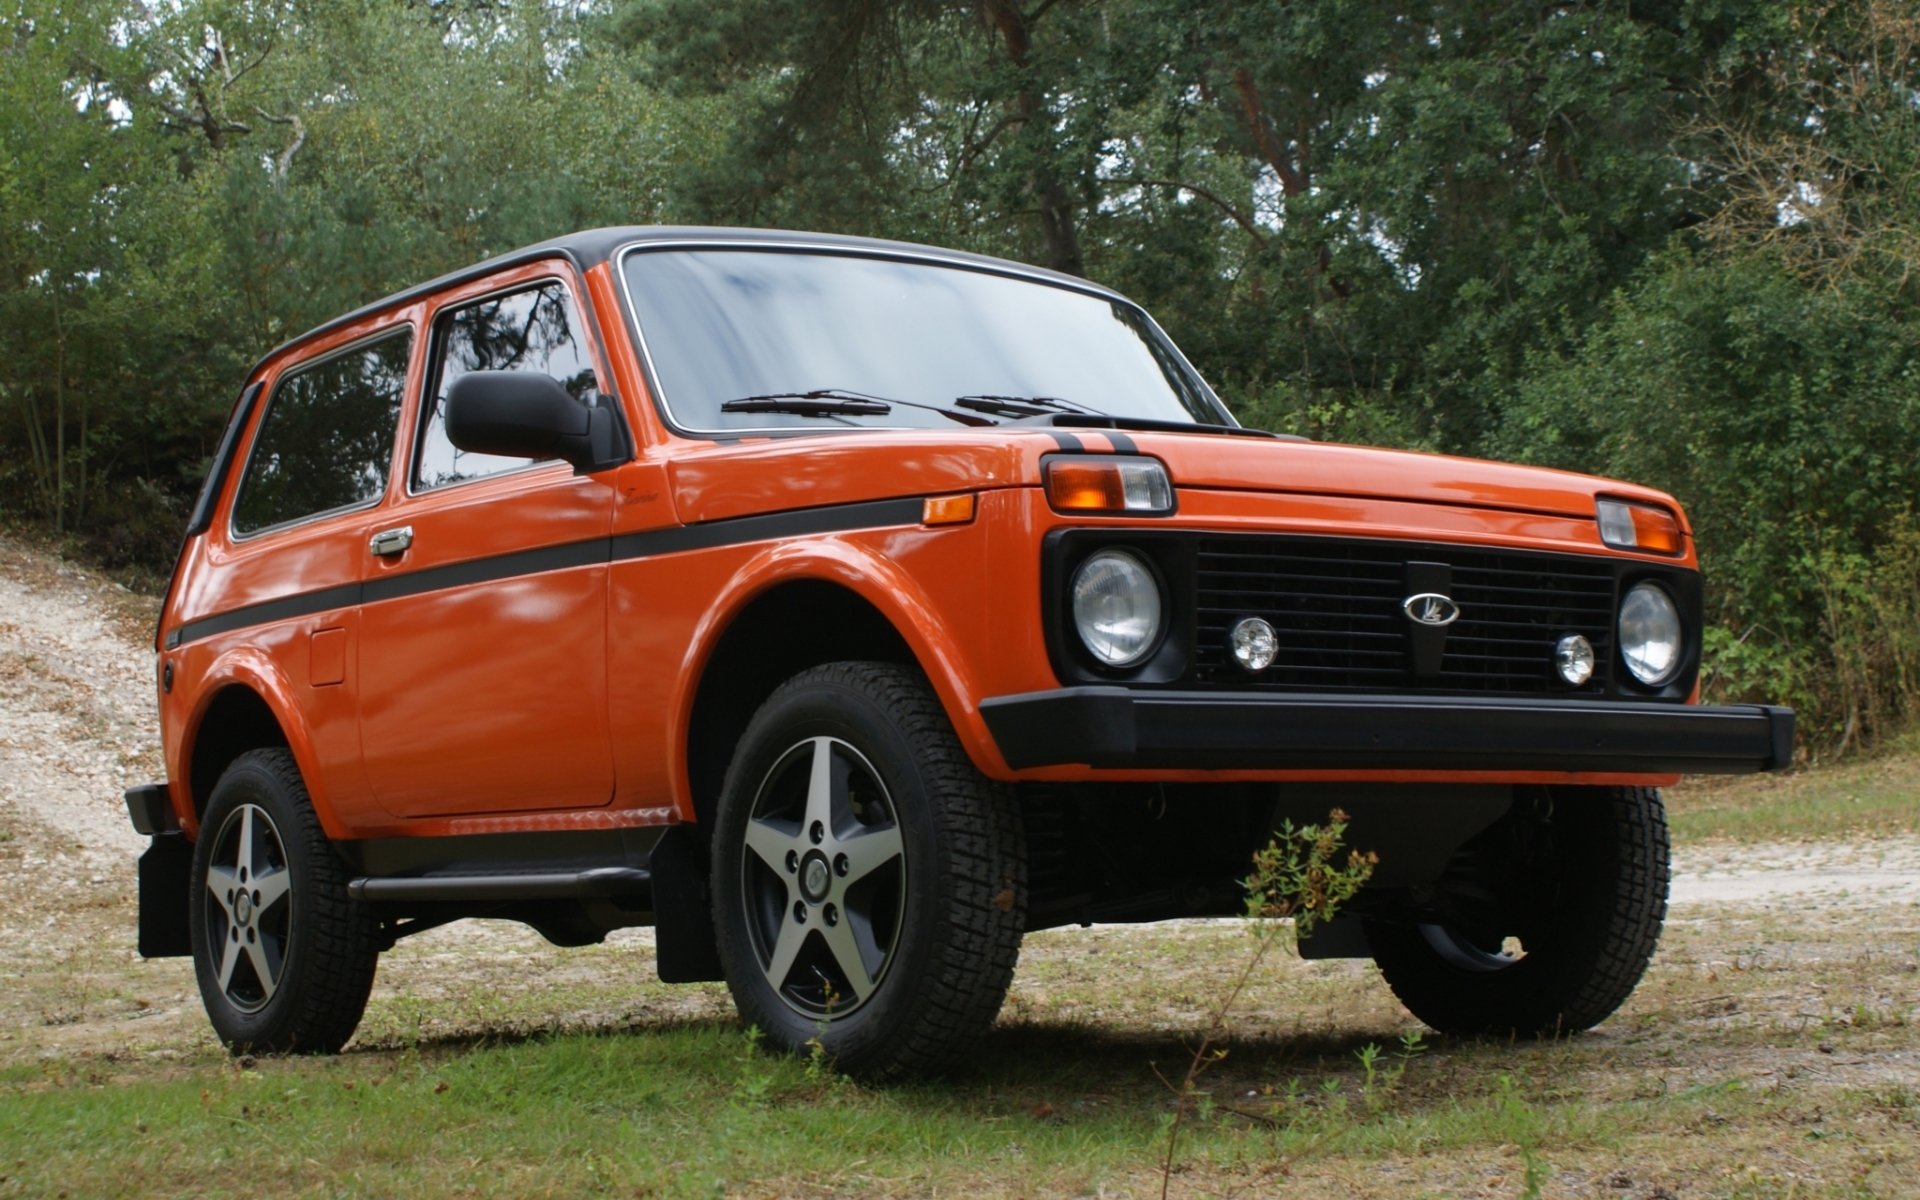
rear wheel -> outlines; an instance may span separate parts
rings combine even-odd
[[[377,920],[348,896],[346,871],[319,824],[292,756],[285,749],[260,749],[240,756],[225,771],[210,797],[193,855],[190,930],[196,974],[206,1011],[218,1035],[233,1053],[335,1053],[351,1036],[365,1010],[377,961]]]
[[[841,1070],[873,1077],[947,1067],[992,1024],[1009,985],[1025,921],[1024,848],[1012,792],[982,777],[967,758],[923,676],[897,664],[849,662],[807,670],[780,687],[753,718],[736,751],[716,813],[713,862],[716,933],[727,980],[742,1017],[760,1029],[773,1046],[799,1051],[815,1038]]]
[[[1656,946],[1665,913],[1669,874],[1669,845],[1662,801],[1658,790],[1637,788],[1553,788],[1524,793],[1507,816],[1461,850],[1429,901],[1410,919],[1373,918],[1365,926],[1375,959],[1394,994],[1419,1019],[1445,1034],[1550,1035],[1589,1029],[1613,1013],[1637,985]]]

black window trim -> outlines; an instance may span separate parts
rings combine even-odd
[[[618,396],[605,379],[595,351],[599,342],[589,311],[572,282],[563,273],[557,273],[505,285],[456,300],[442,300],[432,307],[425,343],[427,358],[424,362],[416,416],[409,429],[403,497],[410,500],[447,492],[461,486],[500,479],[565,464],[560,458],[536,460],[525,465],[415,490],[413,477],[422,447],[432,390],[437,386],[440,361],[437,329],[443,315],[492,299],[535,289],[557,281],[565,291],[583,330],[582,344],[594,373],[601,406],[612,408],[618,417]]]
[[[248,440],[246,460],[241,465],[232,503],[227,508],[226,535],[231,544],[238,545],[330,518],[376,508],[385,502],[392,489],[391,464],[394,443],[400,438],[397,424],[389,444],[389,475],[380,493],[366,500],[313,513],[246,532],[239,531],[234,523],[239,500],[258,447],[259,436],[272,413],[280,392],[291,379],[377,342],[403,333],[410,338],[407,369],[411,371],[420,343],[418,326],[408,318],[385,326],[362,337],[313,357],[301,359],[280,371],[259,410],[252,435]],[[404,379],[402,389],[402,408],[404,412]]]

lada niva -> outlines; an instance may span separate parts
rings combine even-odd
[[[564,946],[595,943],[622,926],[653,925],[662,980],[726,980],[742,1016],[782,1048],[818,1040],[844,1070],[882,1076],[950,1065],[994,1022],[1027,930],[1243,912],[1238,880],[1279,823],[1350,813],[1350,843],[1380,856],[1370,883],[1302,952],[1373,959],[1412,1014],[1440,1031],[1542,1034],[1592,1027],[1621,1005],[1644,971],[1664,917],[1669,849],[1659,788],[1681,773],[1765,771],[1790,760],[1793,714],[1779,707],[1698,705],[1702,593],[1689,524],[1671,497],[1638,486],[1526,467],[1307,441],[1243,428],[1152,319],[1129,300],[1087,281],[975,255],[821,234],[624,227],[579,233],[470,267],[342,316],[270,352],[249,374],[198,500],[158,626],[156,668],[167,780],[127,792],[134,827],[153,838],[139,868],[141,952],[191,956],[213,1029],[236,1052],[336,1051],[357,1028],[383,948],[463,917],[511,918]]]

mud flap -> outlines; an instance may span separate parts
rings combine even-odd
[[[714,929],[707,847],[703,829],[688,825],[670,827],[653,849],[649,860],[656,931],[656,962],[659,979],[669,983],[710,982],[724,980]]]
[[[190,956],[189,897],[193,844],[181,832],[155,833],[148,850],[138,860],[138,952],[145,958]]]

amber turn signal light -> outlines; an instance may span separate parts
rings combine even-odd
[[[1679,556],[1684,551],[1684,540],[1677,517],[1667,509],[1650,505],[1603,499],[1596,503],[1602,541],[1613,547]]]
[[[1045,465],[1045,488],[1052,508],[1060,512],[1165,514],[1173,511],[1173,491],[1165,469],[1157,460],[1136,457],[1077,456],[1050,458]]]
[[[971,521],[975,515],[976,498],[973,493],[925,498],[923,504],[923,524],[931,526],[938,525],[963,524]]]

